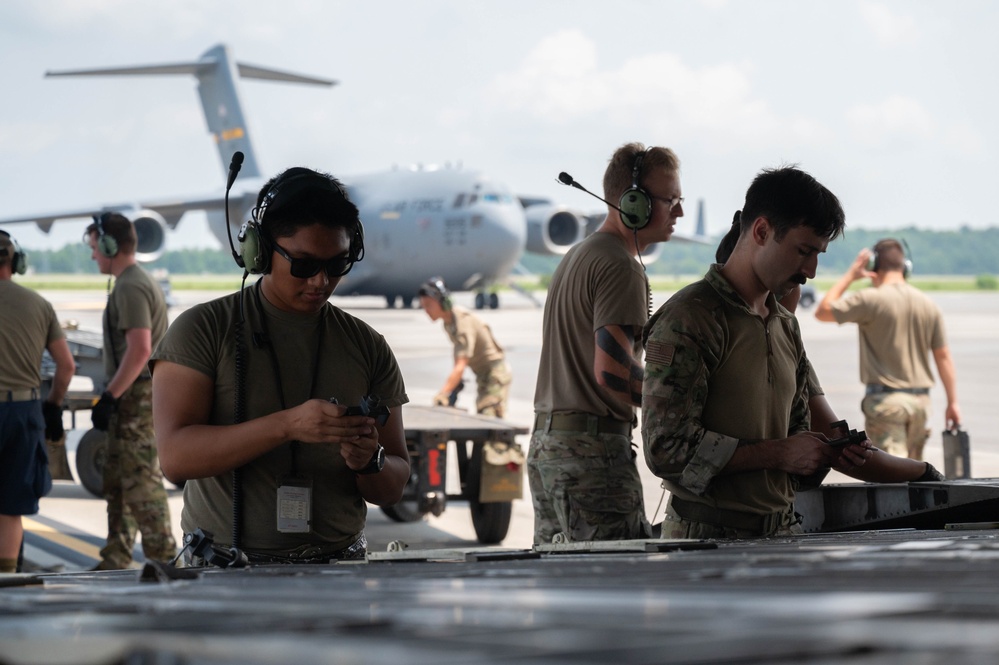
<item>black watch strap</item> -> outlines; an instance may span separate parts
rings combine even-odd
[[[379,472],[383,469],[385,461],[385,454],[383,446],[379,443],[375,452],[366,466],[360,469],[354,472],[359,475],[374,474]]]

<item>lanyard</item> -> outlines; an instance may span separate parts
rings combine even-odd
[[[260,293],[262,279],[255,284],[254,294],[261,320],[261,324],[265,342],[264,346],[268,349],[273,372],[277,385],[277,391],[282,411],[287,408],[285,397],[283,393],[283,384],[280,366],[270,337],[266,311],[263,306]],[[315,355],[312,365],[312,377],[310,382],[309,399],[315,395],[317,379],[319,371],[319,362],[324,339],[325,325],[325,317],[320,316],[318,326],[318,337]],[[297,463],[298,441],[291,441],[292,475],[297,475]]]

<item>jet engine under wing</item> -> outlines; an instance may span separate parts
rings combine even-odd
[[[527,207],[525,211],[528,227],[526,250],[536,254],[562,256],[574,245],[587,235],[586,215],[565,205],[542,203]]]

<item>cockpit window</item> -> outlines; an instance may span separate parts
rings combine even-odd
[[[459,208],[464,205],[465,197],[465,193],[459,193],[455,199],[453,206],[455,208]]]

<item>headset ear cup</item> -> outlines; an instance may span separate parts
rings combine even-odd
[[[97,242],[98,251],[106,258],[112,258],[116,256],[118,252],[118,243],[114,237],[106,233],[103,232],[99,234]]]
[[[25,274],[27,267],[27,255],[19,249],[17,245],[14,245],[11,261],[11,269],[12,273],[21,275]]]
[[[240,229],[238,236],[240,251],[239,255],[242,267],[251,274],[263,274],[268,272],[270,255],[267,244],[261,233],[257,224],[252,221],[246,221]]]
[[[877,251],[872,249],[867,264],[866,268],[868,272],[876,272],[877,268]]]
[[[907,279],[911,275],[913,266],[912,261],[906,258],[904,262],[903,272],[903,276]]]
[[[633,187],[625,191],[620,200],[619,206],[623,214],[622,221],[628,229],[639,230],[645,227],[650,222],[652,211],[652,200],[641,188]]]

